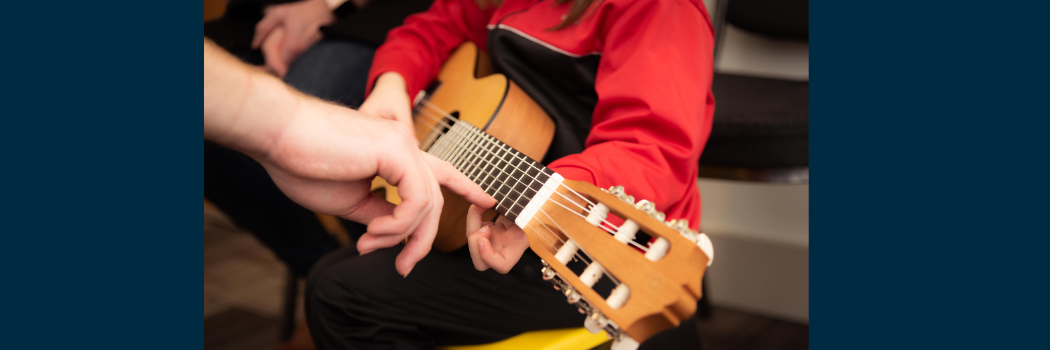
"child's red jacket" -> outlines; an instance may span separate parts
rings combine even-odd
[[[574,24],[560,30],[550,30],[568,13],[571,3],[556,5],[553,0],[504,0],[503,5],[482,10],[473,0],[436,0],[428,11],[408,17],[402,26],[390,31],[386,43],[377,50],[370,73],[368,92],[381,72],[398,71],[407,81],[408,95],[413,97],[435,79],[444,60],[462,43],[469,40],[491,55],[496,70],[510,77],[546,110],[558,125],[555,137],[544,163],[567,179],[586,181],[603,188],[622,184],[634,198],[652,200],[668,219],[687,218],[694,229],[699,228],[700,198],[696,183],[698,161],[711,129],[715,101],[710,91],[713,70],[713,31],[706,9],[700,0],[600,0]]]

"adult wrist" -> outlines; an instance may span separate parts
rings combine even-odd
[[[270,75],[254,69],[252,75],[252,80],[248,88],[247,96],[237,117],[239,124],[231,133],[228,146],[234,148],[251,155],[260,155],[264,156],[273,150],[282,133],[297,114],[304,104],[305,96],[291,88],[280,80]]]

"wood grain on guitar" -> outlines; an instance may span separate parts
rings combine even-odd
[[[643,341],[657,332],[676,326],[695,312],[696,302],[701,296],[700,284],[708,258],[698,247],[664,222],[642,212],[632,205],[588,183],[565,180],[565,187],[558,190],[562,195],[551,198],[576,198],[569,188],[593,202],[606,205],[612,214],[638,224],[640,230],[652,236],[667,239],[671,246],[659,261],[649,261],[637,250],[612,238],[610,234],[585,220],[587,213],[582,210],[575,212],[567,210],[566,200],[553,200],[543,206],[544,214],[533,219],[546,224],[527,227],[525,231],[529,238],[531,248],[592,305],[636,340]],[[555,258],[555,254],[562,245],[550,244],[570,239],[594,261],[600,262],[605,271],[630,288],[630,297],[622,307],[614,309],[593,289],[585,286],[579,276]],[[552,240],[547,228],[555,229],[560,237]]]
[[[440,86],[428,96],[426,101],[436,108],[418,108],[415,121],[417,139],[424,141],[431,132],[445,128],[438,122],[445,117],[441,114],[458,112],[459,121],[468,122],[537,161],[545,155],[553,137],[555,125],[549,116],[519,87],[501,74],[491,74],[492,70],[488,57],[471,42],[459,47],[444,64],[438,78]],[[445,200],[434,248],[442,252],[451,252],[466,245],[465,218],[470,203],[443,189]],[[398,205],[389,194],[396,193],[396,189],[378,177],[373,183],[373,188],[386,187],[387,199]],[[497,213],[491,210],[483,216],[484,220],[491,221]]]
[[[443,66],[436,89],[422,97],[415,108],[416,133],[425,151],[447,161],[497,199],[497,210],[524,230],[532,248],[544,261],[543,275],[567,296],[567,301],[588,315],[587,328],[595,333],[604,330],[623,345],[644,341],[656,333],[676,326],[695,312],[696,302],[701,296],[701,279],[713,256],[713,250],[706,236],[692,231],[684,220],[668,220],[647,201],[636,202],[619,187],[602,190],[588,183],[566,180],[537,161],[544,156],[553,137],[554,125],[548,115],[516,85],[503,75],[483,73],[492,70],[486,56],[469,43],[456,50]],[[469,203],[444,191],[445,202],[434,247],[443,253],[459,249],[466,243],[465,218]],[[605,276],[616,286],[606,298],[592,287]],[[581,274],[566,265],[577,259],[588,267]],[[605,219],[613,216],[624,222],[618,228]],[[396,189],[386,188],[389,200],[395,200]],[[489,210],[483,219],[491,221],[496,212]],[[386,183],[377,178],[377,189]]]

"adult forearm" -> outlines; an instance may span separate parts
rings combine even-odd
[[[215,141],[249,154],[265,153],[279,136],[280,131],[293,116],[306,96],[291,89],[275,77],[241,62],[206,38],[204,44],[204,134],[206,139]]]

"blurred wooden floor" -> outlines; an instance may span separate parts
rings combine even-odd
[[[279,327],[285,268],[272,254],[248,233],[238,230],[217,210],[205,207],[204,219],[204,350],[270,350],[278,345]],[[700,322],[698,327],[705,350],[783,350],[808,349],[808,326],[721,308],[714,308],[711,319]],[[301,320],[301,306],[298,313]]]

